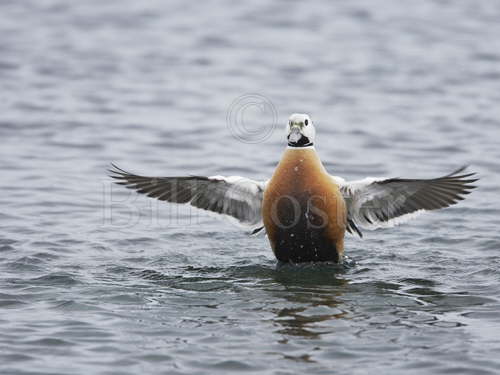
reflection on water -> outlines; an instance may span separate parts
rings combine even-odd
[[[252,290],[258,290],[265,296],[265,306],[258,309],[272,314],[266,319],[273,324],[273,332],[279,335],[277,339],[278,344],[288,342],[283,336],[293,336],[308,339],[319,339],[325,335],[335,334],[337,329],[335,320],[342,319],[347,321],[362,318],[371,321],[373,327],[389,329],[395,327],[417,328],[423,325],[451,328],[465,326],[463,321],[445,318],[447,312],[455,316],[460,312],[466,313],[468,307],[485,305],[495,303],[494,299],[467,295],[467,293],[444,293],[437,290],[435,281],[418,278],[405,278],[392,282],[378,281],[350,283],[351,271],[355,273],[360,270],[343,267],[335,264],[304,264],[296,265],[266,265],[234,266],[229,270],[217,267],[203,268],[187,266],[182,275],[170,275],[153,270],[145,270],[129,271],[131,275],[152,282],[157,286],[200,293],[225,292],[237,293],[252,285]],[[192,307],[223,308],[224,301],[212,301],[210,296],[205,297],[188,305]],[[365,300],[350,300],[353,293],[364,296]],[[364,334],[366,330],[361,330],[357,334]],[[379,320],[381,313],[383,318]]]
[[[287,335],[300,336],[306,338],[319,338],[322,334],[335,332],[333,330],[321,327],[319,323],[330,320],[349,317],[347,312],[339,310],[338,306],[343,303],[328,294],[315,291],[303,291],[299,293],[295,292],[283,296],[287,301],[301,305],[307,305],[302,307],[288,308],[283,308],[275,311],[276,315],[274,322],[278,325],[282,327],[275,332]]]
[[[299,336],[306,338],[318,338],[323,334],[333,332],[331,327],[322,326],[321,322],[348,317],[348,313],[341,310],[343,303],[340,298],[349,280],[337,277],[345,273],[345,267],[333,264],[316,264],[286,265],[282,264],[277,266],[276,272],[273,276],[273,280],[284,288],[278,292],[273,293],[274,297],[284,299],[289,307],[280,308],[272,311],[277,315],[272,321],[280,327],[276,332],[280,334]]]

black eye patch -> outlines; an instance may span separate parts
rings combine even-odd
[[[305,119],[304,125],[305,124],[307,126],[309,122],[308,123],[308,119]]]

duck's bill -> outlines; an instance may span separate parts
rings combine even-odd
[[[288,137],[288,142],[293,144],[298,142],[302,137],[302,135],[299,128],[292,128],[290,133]]]

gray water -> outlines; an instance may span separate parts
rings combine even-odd
[[[0,7],[0,374],[297,374],[500,374],[500,249],[498,193],[500,164],[500,3],[495,1],[325,1],[321,2],[137,1],[1,0]],[[317,126],[317,149],[329,172],[351,179],[369,176],[436,177],[467,163],[480,177],[479,188],[457,206],[420,217],[412,223],[392,229],[366,232],[363,240],[348,236],[345,253],[357,263],[349,268],[321,265],[278,268],[265,236],[252,237],[239,228],[196,211],[158,203],[112,184],[105,172],[111,161],[134,172],[150,175],[237,175],[267,180],[284,149],[283,129],[291,112],[309,112]],[[243,127],[232,117],[232,113],[244,117]]]

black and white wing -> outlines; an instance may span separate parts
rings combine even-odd
[[[462,167],[450,174],[439,178],[429,179],[411,179],[391,178],[387,179],[367,178],[351,182],[347,182],[340,177],[331,176],[339,186],[347,205],[348,225],[347,230],[351,233],[355,231],[362,237],[359,228],[368,229],[391,227],[405,222],[423,212],[447,207],[456,203],[477,186],[471,185],[479,179],[473,177],[475,173],[463,173],[466,167]]]
[[[237,176],[231,176],[227,177],[219,176],[206,177],[198,176],[174,177],[149,177],[132,174],[112,164],[113,168],[109,170],[111,178],[117,179],[116,183],[151,197],[164,201],[181,204],[189,204],[197,208],[209,211],[236,219],[238,223],[250,229],[254,233],[263,228],[261,211],[262,201],[266,182],[261,182]]]

